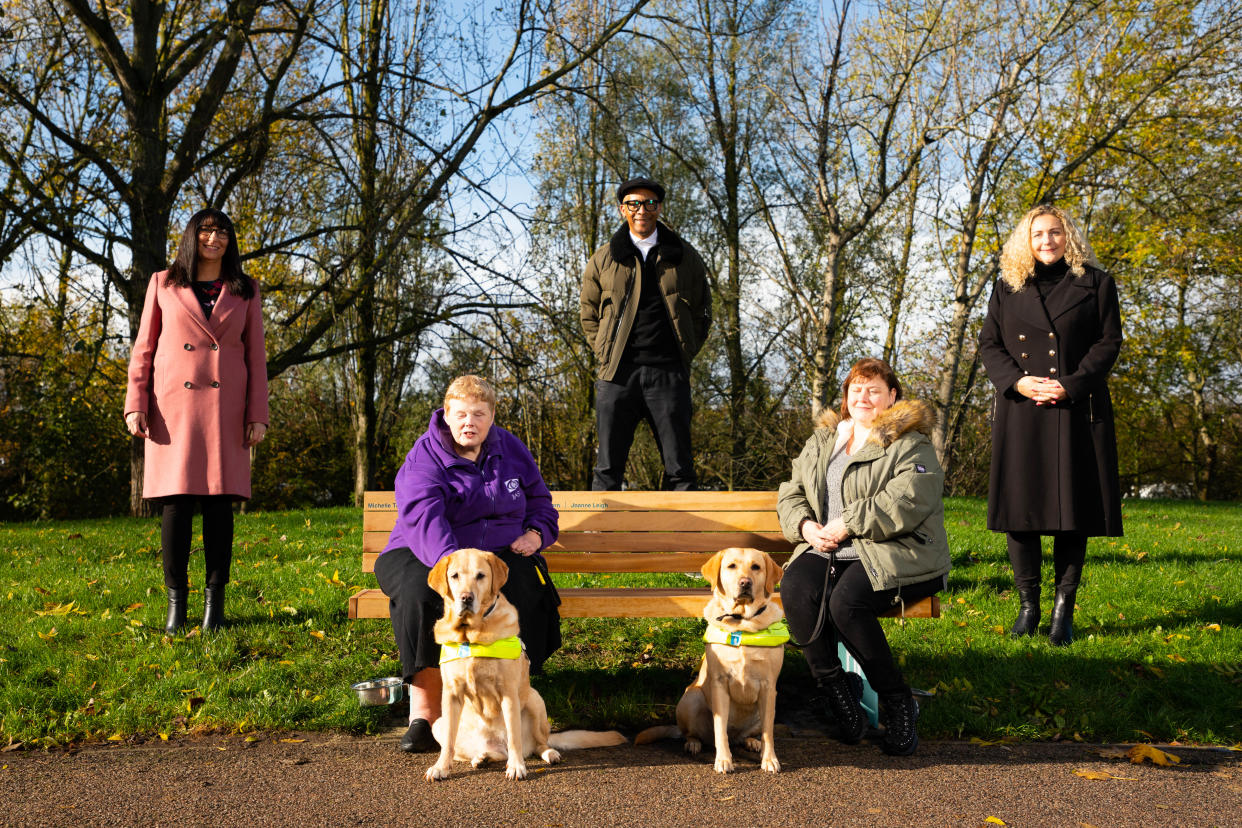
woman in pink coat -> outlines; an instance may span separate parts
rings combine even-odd
[[[203,630],[218,628],[224,620],[224,595],[232,558],[233,501],[250,498],[250,449],[263,439],[269,420],[264,336],[258,284],[243,273],[233,224],[224,212],[205,208],[190,219],[169,270],[152,275],[128,371],[125,419],[130,433],[146,440],[143,496],[162,503],[162,562],[168,597],[167,632],[174,633],[185,624],[192,522],[196,505],[201,506],[206,573]]]

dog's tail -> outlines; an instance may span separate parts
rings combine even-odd
[[[669,739],[680,738],[682,734],[678,726],[674,725],[664,725],[651,727],[644,730],[637,734],[634,740],[635,745],[645,744],[664,739]]]
[[[620,733],[616,731],[603,731],[570,730],[551,733],[549,737],[549,746],[558,750],[569,750],[616,746],[625,744],[629,741]]]

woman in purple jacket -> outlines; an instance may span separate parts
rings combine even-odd
[[[494,552],[510,567],[502,592],[518,609],[520,634],[534,674],[561,643],[557,595],[540,550],[557,541],[559,517],[532,454],[516,436],[494,424],[496,392],[488,382],[474,375],[455,378],[446,391],[443,408],[434,412],[427,430],[415,443],[396,477],[394,492],[399,516],[385,549],[375,563],[375,576],[390,601],[390,616],[401,659],[403,677],[410,686],[410,726],[398,745],[405,752],[422,752],[436,748],[430,726],[440,715],[441,683],[433,627],[444,611],[442,598],[427,585],[428,574],[438,560],[460,548],[478,548]]]

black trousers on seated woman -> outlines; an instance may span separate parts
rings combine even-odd
[[[801,648],[813,676],[821,683],[839,677],[842,667],[836,644],[841,641],[860,664],[874,690],[881,696],[908,689],[903,677],[892,656],[879,616],[895,607],[898,589],[874,591],[864,569],[859,560],[837,561],[825,622],[818,639]],[[807,642],[813,634],[819,617],[829,560],[816,554],[804,553],[795,558],[782,578],[780,593],[788,625],[795,642]],[[943,576],[931,580],[903,586],[899,592],[903,601],[914,602],[938,593],[944,586]]]
[[[401,547],[386,551],[377,558],[374,571],[380,587],[390,600],[390,617],[401,660],[403,677],[407,682],[421,669],[439,666],[440,646],[434,642],[434,624],[444,613],[443,599],[428,584],[430,569],[407,548]],[[533,556],[522,556],[506,549],[493,552],[509,567],[508,579],[500,590],[518,611],[520,636],[530,660],[532,674],[540,672],[543,662],[561,646],[559,597],[540,558]]]

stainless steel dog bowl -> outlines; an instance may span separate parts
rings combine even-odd
[[[371,706],[390,705],[404,699],[404,685],[401,677],[388,677],[355,683],[351,687],[362,706]]]

